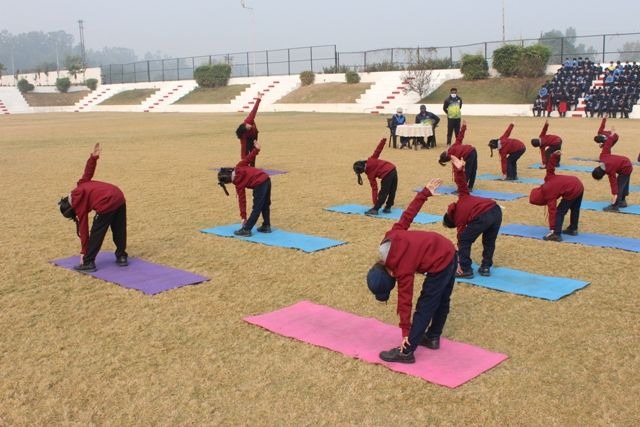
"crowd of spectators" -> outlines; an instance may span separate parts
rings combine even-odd
[[[556,111],[560,117],[565,117],[567,111],[576,110],[579,106],[580,98],[584,98],[585,104],[585,113],[587,117],[602,117],[606,114],[610,117],[628,118],[630,113],[640,97],[640,66],[636,62],[630,63],[612,62],[604,68],[601,64],[592,62],[589,58],[581,58],[567,59],[551,80],[546,81],[540,90],[533,106],[534,116],[550,116],[551,112]],[[603,75],[604,81],[603,86],[593,86],[594,81],[598,81]]]

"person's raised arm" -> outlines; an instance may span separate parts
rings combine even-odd
[[[94,149],[86,163],[83,175],[78,182],[78,184],[85,182],[87,182],[91,180],[95,172],[96,164],[97,166],[97,161],[101,153],[101,148],[99,143],[95,143]]]
[[[509,125],[503,134],[500,139],[502,140],[510,137],[510,135],[514,127],[514,123],[510,123]]]
[[[543,138],[545,136],[548,129],[549,125],[548,121],[545,121],[545,123],[539,136],[541,138]]]
[[[245,118],[244,123],[246,123],[253,124],[255,120],[256,114],[257,116],[257,111],[263,95],[262,93],[258,92],[257,96],[256,96],[254,105],[251,111],[247,117]]]
[[[559,161],[561,154],[561,150],[556,150],[558,151],[553,152],[549,158],[546,164],[546,176],[545,178],[555,175],[555,170]]]
[[[371,157],[378,159],[380,155],[384,148],[386,144],[386,138],[382,138],[384,139],[381,139],[373,153]]]
[[[462,124],[459,134],[456,137],[455,141],[453,145],[461,145],[463,141],[466,131],[467,128],[466,121],[463,121]]]
[[[451,160],[452,166],[454,173],[454,179],[457,186],[459,196],[470,195],[469,191],[464,170],[465,161],[454,156],[451,156]]]
[[[442,184],[442,180],[438,178],[430,179],[430,180],[421,191],[417,193],[413,200],[407,208],[402,214],[400,220],[392,226],[392,230],[407,230],[410,226],[413,220],[427,199],[431,196],[438,195],[436,191],[438,187]]]
[[[251,164],[259,153],[260,151],[260,147],[258,143],[254,143],[254,149],[236,165],[236,167],[243,166],[247,166]]]

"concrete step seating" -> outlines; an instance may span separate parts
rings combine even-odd
[[[114,95],[119,92],[117,89],[117,85],[111,85],[107,86],[102,86],[91,92],[86,96],[77,102],[74,106],[74,112],[79,112],[88,110],[92,107],[99,104],[108,98]]]
[[[0,114],[5,114],[26,113],[31,111],[31,107],[27,103],[23,96],[17,88],[12,86],[0,87]]]
[[[161,84],[158,88],[159,90],[145,100],[142,104],[142,112],[162,111],[164,107],[172,104],[192,91],[198,86],[195,80],[188,80],[186,81],[170,82]]]

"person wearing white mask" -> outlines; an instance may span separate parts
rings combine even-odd
[[[457,94],[457,88],[450,88],[450,95],[445,100],[443,106],[444,111],[447,115],[447,145],[450,147],[453,133],[457,137],[460,131],[461,121],[461,117],[462,99]]]

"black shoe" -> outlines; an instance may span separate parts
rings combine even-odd
[[[116,258],[116,264],[121,267],[129,266],[128,265],[128,260],[127,256],[123,255]]]
[[[425,335],[422,339],[419,345],[426,347],[433,350],[436,350],[440,348],[440,338],[438,337],[429,338]]]
[[[552,233],[549,234],[544,236],[543,239],[543,240],[547,241],[551,241],[560,242],[563,240],[560,234]]]
[[[620,208],[624,208],[628,207],[628,205],[626,201],[621,201],[616,205]]]
[[[410,364],[415,363],[415,358],[413,352],[405,354],[401,351],[399,346],[388,351],[382,351],[379,355],[380,359],[387,362],[392,362],[405,363]]]
[[[385,214],[391,213],[391,209],[390,207],[386,207],[383,209],[383,213],[387,213]]]
[[[74,266],[74,270],[81,272],[93,272],[97,271],[97,269],[95,265],[95,262],[91,261],[92,262],[83,262],[82,264]]]
[[[262,233],[271,233],[272,231],[270,225],[266,225],[264,224],[262,225],[255,230]]]
[[[251,231],[243,228],[242,227],[241,229],[234,231],[234,235],[243,237],[247,237],[252,235]]]
[[[373,208],[371,208],[365,212],[365,215],[378,215],[378,210]]]
[[[487,277],[491,275],[490,271],[490,267],[482,266],[478,269],[478,273],[482,276],[483,276]]]
[[[577,229],[565,228],[567,229],[562,230],[562,234],[565,234],[573,236],[577,236],[578,234],[578,233]]]
[[[456,272],[455,278],[473,278],[474,276],[474,275],[473,271],[469,270],[467,271],[463,271],[460,273]]]
[[[604,208],[603,207],[603,211],[608,212],[619,212],[619,209],[617,205],[612,204],[608,206]]]

